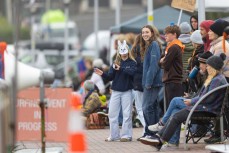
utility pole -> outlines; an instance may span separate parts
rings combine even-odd
[[[5,0],[6,4],[6,13],[7,19],[10,24],[12,24],[13,20],[12,22],[12,0]]]
[[[148,23],[147,21],[148,25],[153,25],[153,19],[154,21],[153,12],[153,0],[148,0],[147,3],[147,19]]]
[[[68,69],[68,65],[69,55],[68,57],[69,47],[68,41],[69,33],[68,25],[69,17],[69,8],[68,8],[71,1],[72,0],[64,0],[63,3],[64,1],[65,9],[65,25],[64,40],[64,56],[65,54],[64,59],[64,70],[65,80],[65,84],[67,81]]]
[[[198,26],[199,26],[201,22],[205,20],[205,0],[198,0]]]
[[[116,0],[116,12],[115,10],[116,15],[115,22],[116,26],[120,24],[120,0]]]
[[[99,15],[98,10],[99,4],[98,0],[94,0],[94,26],[95,40],[95,44],[96,58],[100,57],[99,56],[99,49],[98,42],[99,44],[98,40],[98,36],[99,22]]]

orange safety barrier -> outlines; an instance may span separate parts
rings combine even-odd
[[[72,153],[85,153],[87,149],[86,144],[86,138],[84,132],[84,122],[83,118],[81,114],[80,108],[81,104],[81,95],[76,93],[72,93],[71,102],[70,114],[69,119],[69,152]]]

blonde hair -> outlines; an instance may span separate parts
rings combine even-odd
[[[204,86],[207,87],[215,76],[219,73],[219,71],[215,69],[208,65],[208,68],[209,70],[207,79],[205,81]]]

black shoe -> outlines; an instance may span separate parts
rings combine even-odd
[[[204,143],[210,144],[221,143],[221,137],[219,136],[213,136],[208,139],[203,140],[206,142]]]
[[[159,136],[155,135],[153,136],[147,136],[143,138],[140,139],[140,142],[146,145],[150,145],[155,147],[156,148],[158,149],[156,150],[160,150],[163,144],[162,143]]]

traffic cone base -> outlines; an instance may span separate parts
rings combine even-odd
[[[78,132],[80,133],[71,134],[70,138],[70,142],[72,142],[70,145],[70,151],[73,152],[85,152],[86,148],[85,143],[85,137],[83,133],[82,132]]]

